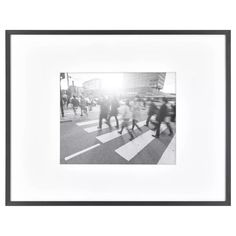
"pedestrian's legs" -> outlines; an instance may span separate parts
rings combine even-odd
[[[97,127],[101,129],[102,127],[102,115],[100,113],[99,120],[99,127]]]
[[[172,127],[171,126],[169,122],[165,122],[165,123],[169,130],[170,134],[168,135],[172,135],[173,133]]]
[[[156,133],[157,134],[153,135],[155,138],[159,138],[160,134],[160,130],[161,122],[158,122],[156,125],[156,129],[155,127],[156,131]]]
[[[81,107],[81,116],[83,116],[83,107],[81,105],[80,109]]]
[[[105,123],[111,128],[110,120],[111,116],[109,115],[108,114],[106,118],[105,116],[105,121],[106,119]]]
[[[88,116],[88,109],[85,105],[84,113],[85,111],[86,116]]]
[[[109,127],[110,129],[111,127],[110,120],[108,118],[104,118],[106,119],[106,122]]]
[[[130,140],[133,140],[134,138],[134,136],[132,132],[128,127],[128,126],[127,124],[126,129],[130,136]]]
[[[132,130],[134,130],[135,122],[134,118],[132,121]]]
[[[115,117],[116,123],[116,128],[119,128],[119,122],[117,116],[118,115],[113,116]]]
[[[76,110],[75,106],[74,108],[73,106],[74,115],[77,115]]]
[[[137,127],[139,131],[143,131],[142,130],[139,126],[138,127],[137,120],[133,120],[133,123],[132,129],[133,131],[135,125]]]
[[[152,115],[148,115],[146,122],[146,126],[148,126]]]
[[[122,134],[123,130],[125,126],[124,127],[124,123],[123,121],[121,128],[120,132],[119,130],[118,133]]]

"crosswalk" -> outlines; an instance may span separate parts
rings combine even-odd
[[[119,134],[117,129],[108,129],[108,125],[103,124],[104,129],[102,134],[98,133],[94,133],[98,130],[97,125],[98,126],[98,119],[81,122],[76,123],[76,127],[77,126],[84,130],[87,134],[93,133],[95,134],[95,139],[98,141],[94,145],[87,147],[84,149],[70,155],[64,158],[65,162],[74,158],[79,158],[83,154],[87,153],[96,149],[105,148],[104,144],[105,145],[109,145],[109,142],[113,141],[118,140],[128,134],[127,130],[125,128],[122,134],[123,135]],[[139,122],[138,121],[138,126],[142,128],[142,132],[138,132],[136,138],[129,142],[129,139],[125,139],[125,142],[121,143],[119,147],[115,147],[113,151],[125,160],[129,162],[135,157],[150,144],[155,139],[152,135],[155,133],[153,131],[143,127],[147,121],[144,120]],[[162,154],[165,159],[170,159],[169,156],[171,156],[171,160],[175,160],[175,135],[173,139]],[[160,133],[164,132],[166,130],[166,126],[162,123]],[[113,128],[116,124],[114,120],[111,124]],[[119,118],[120,122],[121,120],[120,116]],[[137,130],[136,126],[134,130]],[[128,127],[131,128],[131,125]]]
[[[81,122],[77,122],[76,125],[79,126],[85,126],[93,124],[92,125],[94,126],[87,127],[83,129],[88,133],[92,133],[97,131],[101,129],[98,128],[98,124],[99,120],[91,120],[89,121]],[[112,126],[116,125],[116,121],[112,121],[111,123],[110,121],[111,126]],[[103,127],[108,128],[109,126],[105,123],[104,122]],[[121,121],[121,117],[118,117],[119,122]]]
[[[119,154],[121,156],[128,161],[129,161],[133,158],[142,150],[152,141],[155,139],[152,135],[153,132],[149,130],[136,138],[131,142],[129,142],[115,150],[115,152]],[[161,132],[163,132],[165,128],[164,126],[161,126]]]
[[[122,135],[117,132],[117,130],[114,131],[110,132],[109,132],[105,134],[97,136],[96,138],[101,142],[104,143],[106,143],[110,141],[123,135],[128,133],[127,130],[124,130],[122,134]],[[145,124],[145,121],[142,121],[137,124],[141,127]],[[134,130],[138,129],[136,128],[136,126]],[[131,128],[131,125],[128,127]]]
[[[97,125],[94,126],[86,128],[83,129],[88,133],[97,132],[95,131],[101,130],[97,127],[99,126]],[[116,122],[114,121],[112,122],[110,122],[111,127],[112,126],[115,126],[116,124]],[[104,124],[102,125],[106,127],[104,128],[106,128],[110,127],[106,124]]]
[[[174,164],[176,163],[175,159],[175,155],[176,139],[176,134],[172,139],[165,151],[162,155],[162,157],[159,162],[159,164]]]
[[[78,126],[84,126],[97,123],[100,121],[98,120],[89,120],[91,121],[79,122],[75,124]]]

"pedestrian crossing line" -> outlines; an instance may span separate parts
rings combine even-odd
[[[79,156],[79,155],[91,150],[92,149],[96,148],[96,147],[100,146],[100,144],[96,144],[92,146],[78,152],[64,158],[65,160],[66,161],[67,161],[77,156]]]
[[[134,157],[141,151],[150,143],[155,139],[152,135],[153,133],[153,131],[149,130],[136,138],[115,150],[115,152],[128,161],[129,161]],[[161,125],[160,133],[164,131],[166,128],[166,126],[165,125]]]
[[[98,120],[89,120],[91,121],[79,122],[75,124],[78,126],[84,126],[92,124],[97,123],[100,121]]]
[[[125,134],[128,133],[126,129],[125,129],[122,134],[119,134],[117,130],[101,135],[96,137],[100,142],[104,143],[108,142]],[[146,122],[147,121],[142,121],[138,123],[138,126],[142,127]],[[128,127],[130,128],[133,126],[131,125]],[[138,129],[137,128],[136,126],[134,130]]]
[[[79,122],[76,123],[77,126],[84,126],[97,123],[100,121],[97,119],[95,120],[91,120],[87,121]],[[120,116],[118,116],[118,119],[120,119]]]
[[[98,127],[98,125],[94,126],[93,126],[86,128],[83,129],[88,133],[90,133],[100,130]],[[112,121],[114,122],[110,122],[111,126],[112,126],[116,125],[116,121]],[[110,127],[106,124],[104,122],[103,124],[105,127],[106,128]]]
[[[171,164],[175,163],[175,157],[176,141],[176,134],[172,139],[168,146],[162,155],[158,163],[159,164]]]

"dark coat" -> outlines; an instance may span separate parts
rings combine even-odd
[[[104,100],[100,101],[100,117],[105,118],[107,118],[109,111],[109,104],[107,100],[106,99],[102,99]]]
[[[79,102],[77,98],[72,98],[71,102],[73,106],[74,107],[78,107],[79,106]]]
[[[167,115],[168,117],[168,108],[166,104],[164,104],[160,107],[157,118],[159,122],[165,121],[164,120]]]
[[[149,107],[148,114],[149,116],[153,115],[157,113],[157,109],[156,105],[152,102],[151,102]]]
[[[119,103],[116,99],[114,100],[112,100],[111,105],[110,117],[111,116],[117,116],[118,115],[118,111]]]

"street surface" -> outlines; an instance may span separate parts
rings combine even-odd
[[[99,106],[95,106],[93,110],[86,115],[80,116],[80,109],[78,109],[78,115],[74,116],[72,109],[65,110],[65,121],[68,117],[69,122],[61,122],[60,127],[60,163],[63,164],[175,164],[175,144],[176,140],[175,129],[175,124],[171,123],[174,131],[174,135],[170,136],[167,128],[163,123],[161,126],[161,134],[159,139],[156,139],[151,135],[155,133],[144,125],[147,115],[147,109],[143,108],[142,113],[142,118],[138,125],[142,128],[142,132],[136,129],[134,131],[135,139],[131,141],[129,139],[129,135],[125,129],[121,135],[116,131],[118,131],[115,127],[115,120],[113,116],[111,119],[112,128],[110,128],[103,122],[102,130],[98,130]],[[119,118],[119,123],[121,124],[121,118]]]

